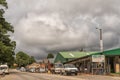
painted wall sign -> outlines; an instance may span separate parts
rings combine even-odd
[[[103,55],[92,55],[92,62],[105,62],[105,56]]]

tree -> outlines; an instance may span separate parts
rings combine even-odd
[[[30,63],[28,64],[31,64],[37,61],[35,59],[32,55],[30,58]]]
[[[24,66],[25,66],[34,62],[36,62],[33,56],[31,57],[25,53],[21,51],[17,53],[16,56],[16,63],[17,63],[19,67]]]
[[[12,65],[14,62],[14,55],[15,53],[14,52],[16,44],[16,42],[15,41],[11,41],[10,36],[8,33],[8,32],[12,32],[13,34],[14,30],[10,23],[8,23],[5,19],[3,15],[4,13],[4,9],[0,8],[0,63],[8,63],[8,65]],[[7,9],[8,8],[7,5],[6,0],[0,0],[0,5],[6,8]]]
[[[52,58],[54,58],[54,55],[50,53],[49,53],[47,57],[47,59]]]

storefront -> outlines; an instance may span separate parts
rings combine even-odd
[[[112,72],[115,73],[120,73],[120,48],[117,49],[109,50],[102,52],[97,53],[82,57],[75,59],[64,63],[66,64],[71,63],[75,65],[77,66],[75,67],[78,67],[80,73],[84,73],[95,74],[108,74]]]
[[[105,57],[105,62],[106,66],[105,64],[106,73],[112,73],[110,72],[115,73],[120,73],[120,48],[111,50],[104,51],[103,55],[104,53]]]

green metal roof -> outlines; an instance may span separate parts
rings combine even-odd
[[[96,52],[79,52],[75,51],[77,52],[60,52],[61,56],[65,57],[63,58],[69,58],[67,59],[74,58],[78,58],[87,56],[95,53]]]
[[[120,48],[115,49],[109,50],[103,52],[104,55],[120,55]]]
[[[111,56],[120,55],[120,48],[116,48],[118,49],[107,50],[102,52],[95,53],[95,55],[102,54],[106,56]]]
[[[117,48],[117,49],[107,50],[102,52],[60,52],[60,55],[67,59],[67,58],[71,58],[75,60],[78,60],[78,58],[86,57],[86,56],[99,55],[99,54],[102,54],[106,56],[116,56],[116,55],[119,55],[120,56],[120,48]],[[74,57],[73,57],[74,54]],[[72,61],[72,60],[69,60]],[[72,53],[70,54],[70,53]],[[72,56],[71,55],[72,54]],[[70,54],[70,55],[69,54]],[[77,58],[77,59],[76,58]]]

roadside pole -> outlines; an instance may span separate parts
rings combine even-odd
[[[103,38],[102,33],[102,29],[99,29],[100,33],[100,49],[103,55]],[[104,76],[106,73],[106,63],[105,65],[106,61],[105,59],[104,62]]]

